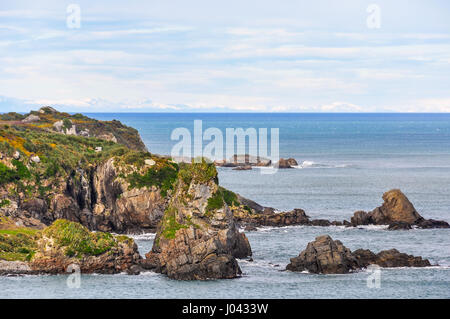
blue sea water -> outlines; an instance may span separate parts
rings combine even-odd
[[[370,210],[380,205],[382,193],[392,188],[400,188],[424,217],[450,221],[450,114],[251,114],[235,113],[227,114],[213,113],[177,114],[173,113],[131,114],[92,113],[86,115],[103,120],[116,119],[138,130],[151,153],[168,154],[176,143],[169,138],[172,130],[179,127],[187,127],[192,133],[194,120],[203,120],[203,128],[216,127],[225,132],[225,128],[279,128],[280,157],[295,157],[300,164],[298,168],[279,171],[274,175],[261,174],[260,170],[236,171],[226,168],[219,168],[219,180],[221,185],[265,205],[284,210],[303,208],[311,217],[338,220],[349,219],[355,210]],[[138,276],[116,275],[83,275],[80,289],[69,289],[66,284],[67,276],[0,277],[0,297],[19,298],[29,297],[92,298],[287,298],[450,298],[450,229],[399,231],[389,231],[382,227],[349,228],[339,227],[295,227],[267,228],[247,234],[254,253],[254,262],[239,261],[245,276],[239,279],[198,282],[181,282],[170,280],[159,274],[145,273]],[[370,274],[366,272],[344,275],[316,275],[282,271],[291,257],[296,257],[317,235],[329,234],[351,249],[366,248],[376,251],[393,248],[411,254],[423,256],[439,266],[424,268],[381,269],[381,288],[368,288],[366,281]],[[151,248],[153,236],[136,236],[141,255]]]

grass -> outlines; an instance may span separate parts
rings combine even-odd
[[[221,208],[224,206],[224,201],[222,193],[219,189],[218,191],[209,198],[208,199],[207,203],[206,210],[208,213]]]
[[[32,258],[35,253],[37,247],[36,242],[39,236],[39,231],[37,230],[25,228],[17,228],[19,229],[0,230],[0,259],[11,261],[28,261]]]
[[[170,206],[166,209],[162,223],[162,229],[161,234],[164,238],[169,239],[174,239],[177,231],[180,229],[184,228],[188,228],[188,225],[181,224],[176,221],[176,210],[172,207]]]
[[[66,256],[80,258],[91,255],[96,256],[108,251],[117,246],[116,238],[112,234],[104,232],[91,232],[85,227],[78,223],[62,219],[60,219],[55,221],[52,225],[43,230],[43,234],[44,236],[53,238],[59,246],[64,247]]]
[[[164,197],[166,197],[169,190],[173,190],[175,181],[177,180],[178,168],[176,164],[169,163],[165,166],[160,168],[156,167],[151,167],[143,174],[136,172],[129,174],[126,178],[130,185],[130,188],[143,188],[145,187],[150,188],[153,186],[160,188],[161,194]]]
[[[222,187],[219,187],[219,189],[223,196],[224,201],[226,202],[228,206],[239,206],[240,204],[239,199],[238,201],[237,195],[233,192],[226,189]]]
[[[30,261],[38,249],[37,244],[38,240],[44,236],[53,239],[56,245],[62,248],[67,257],[74,257],[81,258],[85,256],[94,256],[99,255],[111,250],[112,248],[117,247],[118,243],[125,243],[130,246],[134,244],[133,239],[123,235],[117,236],[104,232],[91,232],[85,227],[78,223],[62,219],[58,219],[50,226],[41,231],[29,228],[0,229],[0,259],[11,261]]]

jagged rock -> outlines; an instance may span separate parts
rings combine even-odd
[[[46,114],[57,113],[56,109],[52,108],[54,107],[48,106],[44,106],[39,109],[39,113],[44,114]]]
[[[320,226],[324,227],[331,226],[332,224],[329,220],[321,219],[317,219],[315,220],[311,220],[311,223],[309,223],[313,226]]]
[[[344,246],[339,240],[333,241],[331,237],[327,235],[317,237],[313,242],[308,244],[306,249],[301,252],[299,256],[291,259],[291,263],[287,265],[286,269],[293,271],[307,271],[312,273],[335,274],[342,274],[350,272],[359,268],[358,262],[349,249]]]
[[[29,123],[36,122],[40,120],[39,116],[31,114],[21,121],[23,123]]]
[[[224,200],[223,195],[217,184],[217,172],[212,164],[204,162],[188,165],[178,180],[176,189],[162,220],[155,239],[151,254],[147,254],[149,261],[144,262],[148,268],[154,268],[174,279],[185,280],[193,280],[219,278],[234,278],[240,275],[241,271],[235,258],[243,258],[251,255],[251,248],[245,235],[237,230],[232,212]],[[159,261],[155,262],[157,257]]]
[[[388,230],[407,230],[412,229],[411,224],[404,222],[394,222],[389,224]]]
[[[35,163],[40,163],[40,157],[36,155],[31,157],[30,156],[30,160]]]
[[[417,257],[403,253],[400,253],[397,249],[384,250],[376,254],[375,254],[369,250],[358,249],[352,254],[357,258],[359,262],[361,267],[366,267],[371,264],[376,264],[382,267],[424,267],[431,266],[430,262],[426,259],[422,259],[422,257]]]
[[[415,225],[421,228],[449,228],[450,226],[447,222],[443,221],[429,220],[424,219],[416,210],[413,205],[401,191],[397,189],[393,189],[383,194],[383,202],[382,206],[376,208],[372,211],[367,213],[363,211],[356,211],[351,219],[352,226],[373,224],[378,225],[392,225],[388,228],[392,230],[401,229],[411,229],[411,226]]]
[[[293,166],[298,166],[298,162],[293,158],[288,158],[286,161],[288,165]]]
[[[366,225],[370,224],[371,220],[367,212],[362,211],[358,211],[356,212],[355,212],[353,217],[351,217],[351,223],[355,225]]]
[[[252,166],[250,165],[242,165],[238,166],[232,169],[235,170],[252,170]]]
[[[352,253],[350,249],[346,248],[339,240],[333,240],[329,235],[325,235],[316,237],[315,241],[309,243],[304,251],[301,252],[299,256],[291,259],[291,263],[287,265],[286,269],[293,271],[307,271],[312,273],[335,274],[342,274],[365,268],[371,264],[375,264],[381,267],[423,267],[430,266],[430,262],[426,259],[402,253],[395,249],[385,250],[376,254],[369,250],[365,249],[358,249]]]
[[[310,225],[311,221],[304,211],[300,209],[295,209],[291,211],[285,212],[281,212],[277,213],[271,208],[266,208],[263,210],[256,214],[250,213],[249,211],[242,209],[234,209],[233,213],[237,222],[242,226],[246,225],[269,226],[277,227],[281,226],[300,225]]]
[[[450,227],[448,223],[444,221],[437,220],[431,219],[427,219],[429,220],[424,219],[417,222],[416,225],[420,228],[425,228],[423,229],[432,228],[448,228]]]
[[[281,169],[292,168],[292,167],[289,163],[289,161],[290,159],[287,160],[283,158],[280,158],[277,164],[276,165],[277,167]]]

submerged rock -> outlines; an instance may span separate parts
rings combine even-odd
[[[346,248],[339,240],[334,240],[328,235],[316,237],[315,241],[309,243],[306,249],[300,253],[298,257],[292,258],[290,263],[286,268],[287,270],[300,272],[307,271],[311,273],[324,274],[343,274],[355,271],[366,267],[372,264],[375,264],[381,267],[425,267],[431,265],[429,260],[402,253],[395,249],[385,250],[376,254],[369,250],[365,249],[359,249],[352,253],[350,249]]]

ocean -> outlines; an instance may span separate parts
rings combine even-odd
[[[225,134],[225,128],[279,128],[279,151],[282,158],[294,157],[299,163],[298,168],[281,170],[274,174],[261,174],[260,169],[245,171],[234,171],[230,168],[218,168],[220,185],[262,204],[284,211],[302,207],[310,217],[337,220],[349,219],[356,210],[370,210],[382,204],[381,194],[390,189],[399,188],[404,192],[423,217],[450,221],[450,114],[365,114],[215,113],[154,113],[150,114],[132,113],[85,113],[102,121],[116,119],[137,129],[151,153],[170,154],[172,148],[177,142],[169,139],[174,128],[185,127],[193,133],[194,120],[203,120],[203,128],[218,127]],[[230,280],[216,280],[201,282],[178,282],[154,273],[143,273],[137,276],[119,275],[82,275],[80,288],[70,288],[66,285],[67,275],[41,276],[0,277],[0,298],[254,298],[450,298],[450,229],[390,231],[380,225],[356,228],[291,226],[279,228],[263,228],[247,234],[254,253],[253,262],[239,260],[243,273],[242,278]],[[343,275],[318,275],[283,271],[290,258],[297,256],[315,237],[326,233],[351,249],[365,248],[376,251],[393,248],[406,253],[421,256],[440,266],[417,268],[381,269],[380,288],[374,288],[366,284],[371,274],[366,271]],[[142,255],[150,250],[154,235],[134,235]]]

